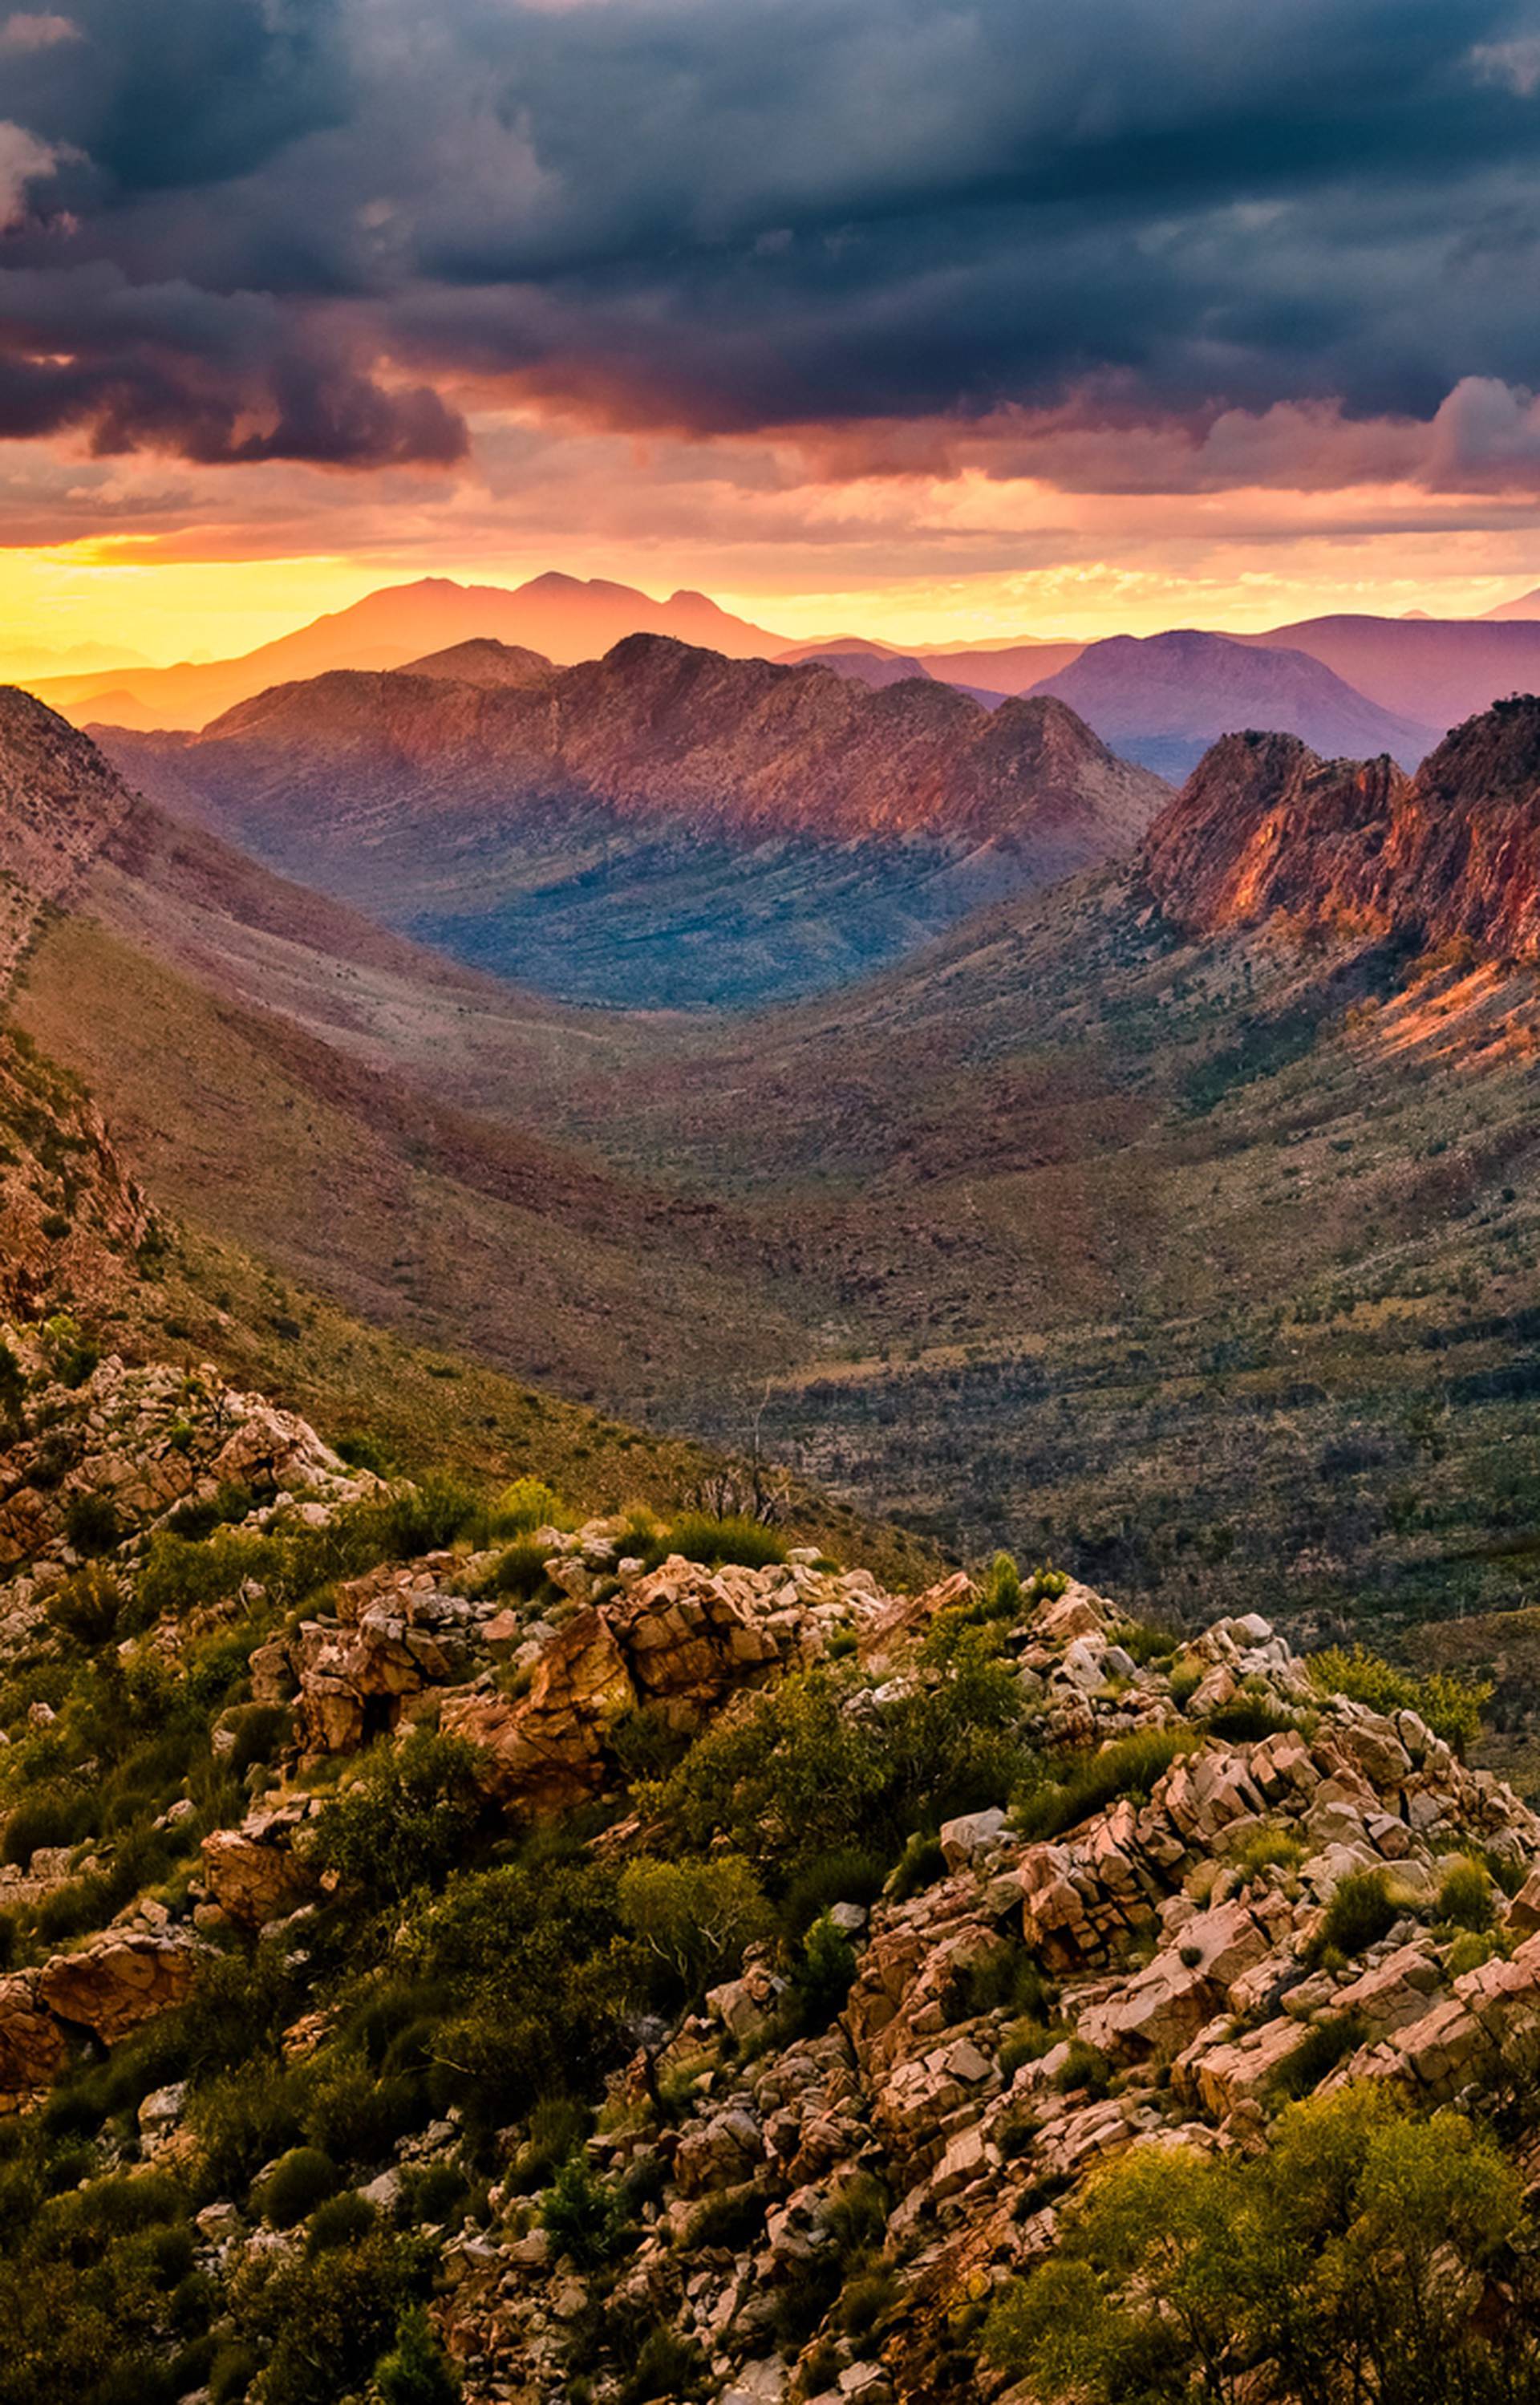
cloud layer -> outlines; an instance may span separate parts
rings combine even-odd
[[[903,469],[906,443],[1059,446],[1072,485],[1076,456],[1155,428],[1169,468],[1202,478],[1238,425],[1289,411],[1308,475],[1311,425],[1427,426],[1459,386],[1473,393],[1433,462],[1536,479],[1527,395],[1540,381],[1532,293],[1540,260],[1540,24],[1508,0],[76,0],[68,10],[0,18],[6,122],[0,139],[0,438],[78,434],[103,454],[145,448],[203,462],[443,467],[463,456],[467,411],[518,400],[612,428],[739,437],[789,429],[849,467]]]

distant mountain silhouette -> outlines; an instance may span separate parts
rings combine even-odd
[[[1540,620],[1443,620],[1341,614],[1316,618],[1231,640],[1254,647],[1301,651],[1323,664],[1383,710],[1434,726],[1440,734],[1511,694],[1540,690]]]
[[[1507,600],[1482,613],[1481,618],[1484,623],[1509,621],[1540,621],[1540,586]]]
[[[103,718],[102,699],[112,695],[112,722],[142,728],[197,728],[273,685],[338,669],[389,669],[471,639],[490,638],[565,663],[597,657],[629,633],[651,632],[715,649],[730,656],[765,656],[784,647],[784,639],[733,616],[698,593],[678,592],[662,603],[626,585],[548,573],[518,588],[463,585],[439,577],[379,590],[353,605],[235,659],[138,671],[40,681],[32,689],[78,722]]]
[[[1117,637],[1088,646],[1072,664],[1033,689],[1066,702],[1120,752],[1170,777],[1184,775],[1219,736],[1252,726],[1295,735],[1323,754],[1365,756],[1386,751],[1407,767],[1414,766],[1437,737],[1435,729],[1382,709],[1301,651],[1252,646],[1225,636],[1186,629],[1147,638]]]

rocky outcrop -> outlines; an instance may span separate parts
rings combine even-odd
[[[1151,830],[1142,858],[1146,878],[1172,922],[1200,935],[1278,921],[1373,937],[1397,934],[1430,949],[1463,937],[1491,958],[1533,961],[1540,949],[1540,701],[1531,696],[1502,702],[1455,729],[1408,778],[1389,760],[1323,760],[1293,736],[1228,735],[1208,752],[1179,795]]]
[[[203,1839],[201,1850],[204,1883],[215,1913],[251,1932],[259,1932],[315,1897],[317,1882],[293,1840],[312,1811],[311,1798],[257,1810],[238,1828],[215,1831]]]
[[[228,1514],[231,1496],[248,1526],[259,1529],[290,1513],[321,1517],[379,1488],[371,1473],[351,1471],[305,1421],[259,1397],[231,1388],[211,1364],[190,1371],[161,1363],[133,1368],[112,1355],[75,1384],[58,1374],[60,1343],[45,1329],[0,1329],[26,1379],[22,1433],[0,1454],[0,1582],[12,1571],[10,1587],[0,1583],[0,1633],[13,1640],[34,1624],[51,1587],[80,1560],[70,1535],[74,1505],[89,1498],[116,1575],[132,1588],[141,1539],[189,1507],[215,1505]]]
[[[132,807],[132,796],[119,777],[91,741],[34,696],[14,687],[0,687],[0,1006],[6,1002],[15,970],[42,906],[66,900],[77,878]]]
[[[658,2119],[636,2076],[617,2082],[612,2126],[588,2147],[595,2173],[612,2180],[647,2171],[657,2198],[609,2295],[700,2348],[710,2397],[755,2401],[809,2391],[809,2366],[831,2396],[917,2400],[957,2375],[951,2321],[959,2298],[982,2300],[1052,2247],[1059,2204],[1100,2161],[1134,2146],[1253,2147],[1270,2112],[1304,2084],[1379,2077],[1435,2102],[1492,2076],[1505,2048],[1540,2036],[1540,1932],[1533,1873],[1540,1823],[1499,1781],[1467,1769],[1414,1712],[1381,1714],[1318,1688],[1264,1621],[1223,1622],[1183,1649],[1175,1693],[1169,1658],[1140,1669],[1121,1643],[1114,1608],[1074,1585],[1027,1620],[1011,1645],[1052,1758],[1142,1734],[1169,1755],[1159,1774],[1046,1840],[1030,1841],[999,1809],[963,1816],[942,1830],[943,1875],[917,1894],[839,1910],[858,1962],[846,2008],[825,2035],[777,2042],[781,1984],[761,1956],[718,1988],[652,2074],[688,2066],[695,2098],[675,2123]],[[441,2325],[477,2399],[558,2394],[591,2290],[510,2190],[494,2192],[500,2229],[451,2244]],[[825,2322],[798,2366],[781,2349],[805,2287],[837,2288],[836,2233],[857,2200],[877,2224],[885,2302],[875,2330]],[[1466,1967],[1435,1906],[1443,1877],[1475,1848],[1511,1871],[1517,1890]],[[1344,1879],[1367,1871],[1385,1884],[1390,1925],[1350,1959],[1322,1946],[1326,1910]],[[606,1695],[623,1645],[595,1610],[562,1651],[571,1668],[596,1645],[592,1690]],[[1268,1725],[1248,1739],[1216,1737],[1211,1719],[1246,1714]]]
[[[118,1293],[153,1224],[148,1205],[114,1147],[100,1116],[79,1089],[9,1034],[0,1034],[0,1319],[37,1321],[59,1310],[91,1308]],[[7,890],[0,876],[0,922]]]
[[[611,1732],[627,1714],[646,1708],[679,1734],[693,1730],[734,1691],[763,1680],[796,1660],[819,1659],[836,1627],[880,1643],[893,1608],[866,1573],[830,1574],[805,1560],[758,1570],[729,1567],[712,1572],[675,1555],[651,1574],[618,1578],[613,1596],[581,1609],[538,1654],[527,1693],[512,1698],[486,1690],[446,1704],[441,1725],[482,1748],[496,1792],[509,1804],[536,1811],[558,1808],[595,1792],[614,1774]],[[933,1590],[915,1605],[922,1618],[941,1606],[943,1590]]]
[[[33,2100],[63,2073],[84,2037],[110,2046],[189,1998],[197,1975],[199,1952],[189,1933],[116,1927],[37,1968],[0,1977],[0,2112],[12,2112]]]

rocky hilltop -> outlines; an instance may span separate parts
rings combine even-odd
[[[1540,949],[1540,698],[1504,701],[1455,729],[1408,778],[1389,759],[1323,761],[1293,737],[1247,733],[1215,743],[1151,832],[1144,856],[1148,879],[1174,923],[1204,935],[1282,917],[1299,924],[1374,935],[1399,935],[1428,949],[1463,936],[1497,958],[1531,961]]]
[[[11,1967],[0,1978],[0,2078],[16,2160],[80,2201],[46,2204],[14,2245],[0,2345],[0,2395],[61,2394],[77,2315],[39,2311],[54,2253],[92,2229],[91,2280],[116,2296],[118,2356],[165,2394],[317,2405],[341,2395],[497,2404],[987,2398],[1037,2362],[1025,2394],[1058,2394],[1032,2301],[1148,2171],[1167,2194],[1332,2145],[1351,2185],[1372,2149],[1429,2124],[1448,2161],[1498,2163],[1482,2114],[1527,2157],[1524,2064],[1540,2035],[1540,1821],[1507,1788],[1461,1760],[1477,1698],[1448,1679],[1417,1683],[1364,1655],[1301,1660],[1257,1617],[1163,1633],[1057,1573],[962,1575],[907,1596],[760,1531],[700,1523],[693,1554],[640,1515],[575,1522],[527,1481],[489,1508],[349,1469],[304,1423],[203,1372],[80,1363],[49,1329],[10,1329],[17,1418],[0,1526],[4,1829]],[[1461,2278],[1480,2276],[1459,2342],[1510,2368],[1529,2342],[1519,2259],[1459,2224]]]

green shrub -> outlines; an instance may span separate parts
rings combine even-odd
[[[891,1875],[889,1891],[895,1902],[905,1902],[942,1877],[946,1867],[939,1835],[916,1830],[907,1839],[898,1864]]]
[[[1070,2032],[1063,2023],[1051,2023],[1040,2017],[1027,2016],[1011,2025],[1006,2032],[1001,2046],[999,2060],[1001,2078],[1008,2082],[1024,2064],[1040,2060]]]
[[[334,1870],[377,1902],[398,1901],[417,1886],[437,1881],[460,1860],[483,1810],[477,1750],[463,1740],[418,1728],[400,1744],[385,1740],[373,1750],[352,1782],[328,1804],[315,1826],[310,1857],[317,1868]]]
[[[623,2202],[615,2190],[596,2178],[585,2155],[576,2154],[564,2163],[541,2202],[541,2219],[557,2257],[567,2254],[582,2269],[595,2270],[611,2260],[620,2248],[624,2226]]]
[[[95,1814],[91,1797],[78,1791],[51,1785],[23,1799],[5,1823],[4,1860],[24,1869],[34,1851],[41,1848],[73,1847],[91,1833]]]
[[[849,1939],[826,1912],[814,1921],[804,1941],[802,1956],[793,1970],[791,1983],[801,2026],[807,2031],[822,2031],[844,2005],[857,1969],[856,1956]]]
[[[1264,1700],[1240,1697],[1229,1705],[1209,1714],[1206,1725],[1210,1734],[1226,1743],[1239,1744],[1259,1742],[1273,1735],[1297,1727],[1296,1719]]]
[[[1148,1795],[1179,1756],[1195,1749],[1197,1739],[1186,1730],[1153,1729],[1111,1741],[1055,1780],[1025,1797],[1013,1810],[1019,1833],[1031,1839],[1051,1838],[1105,1809],[1125,1794]]]
[[[739,1856],[721,1853],[665,1862],[643,1855],[629,1863],[620,1876],[616,1900],[623,1923],[672,1974],[683,1997],[691,1999],[737,1967],[747,1945],[769,1934],[771,1910],[751,1866]]]
[[[100,1556],[111,1552],[122,1541],[123,1530],[117,1506],[110,1497],[95,1493],[81,1493],[70,1498],[64,1512],[64,1532],[72,1548],[85,1556]]]
[[[1113,1633],[1113,1640],[1141,1667],[1169,1658],[1175,1653],[1180,1640],[1176,1634],[1155,1624],[1135,1622],[1122,1624]]]
[[[425,2310],[414,2305],[398,2324],[396,2345],[376,2367],[375,2381],[384,2405],[456,2405],[463,2394],[460,2381],[434,2338]]]
[[[355,2243],[333,2248],[319,2256],[278,2254],[247,2259],[232,2284],[237,2325],[267,2356],[260,2377],[261,2405],[335,2405],[339,2398],[361,2391],[384,2353],[393,2344],[403,2317],[425,2284],[425,2267],[412,2247],[377,2225]]]
[[[653,2399],[685,2400],[702,2395],[708,2365],[698,2343],[662,2323],[649,2331],[637,2354],[634,2366],[621,2384],[618,2405],[647,2405]]]
[[[869,2173],[862,2172],[843,2185],[819,2215],[833,2244],[834,2255],[842,2271],[856,2257],[878,2246],[885,2239],[892,2201],[881,2182]]]
[[[1180,1709],[1184,1707],[1202,1682],[1204,1673],[1201,1665],[1194,1661],[1179,1659],[1172,1667],[1169,1676],[1169,1692],[1172,1702]]]
[[[770,1528],[744,1515],[717,1516],[686,1512],[639,1551],[639,1557],[653,1567],[672,1553],[711,1568],[731,1564],[756,1569],[786,1562],[786,1540]]]
[[[272,1764],[292,1738],[292,1717],[287,1705],[252,1705],[242,1711],[234,1723],[235,1743],[229,1756],[229,1767],[232,1776],[242,1779],[256,1764]]]
[[[1480,1934],[1491,1928],[1497,1915],[1491,1880],[1484,1864],[1473,1857],[1452,1865],[1440,1883],[1435,1908],[1435,1920],[1464,1931]]]
[[[101,1561],[91,1561],[63,1582],[48,1600],[48,1616],[52,1624],[88,1651],[97,1651],[111,1643],[118,1636],[124,1598],[119,1580]]]
[[[1055,2084],[1059,2092],[1068,2094],[1083,2089],[1094,2099],[1106,2096],[1111,2079],[1111,2066],[1101,2050],[1076,2036],[1069,2039],[1066,2061],[1056,2075]]]
[[[259,2202],[263,2217],[276,2229],[288,2229],[334,2195],[340,2179],[331,2159],[318,2147],[304,2145],[293,2148],[280,2158],[262,2184]]]
[[[1351,1960],[1380,1940],[1399,1918],[1401,1908],[1392,1896],[1388,1876],[1383,1870],[1375,1869],[1348,1875],[1337,1885],[1327,1906],[1321,1928],[1312,1943],[1309,1958],[1313,1966],[1330,1953]]]
[[[1068,1573],[1057,1569],[1050,1563],[1043,1563],[1033,1569],[1026,1587],[1027,1601],[1032,1605],[1059,1599],[1067,1590],[1071,1581]]]
[[[1298,2043],[1281,2061],[1273,2075],[1272,2089],[1278,2098],[1299,2100],[1310,2095],[1325,2077],[1364,2042],[1366,2027],[1359,2015],[1346,2013],[1316,2021],[1308,2028]]]
[[[330,2197],[319,2204],[310,2215],[306,2246],[312,2255],[324,2253],[339,2246],[354,2243],[371,2229],[376,2217],[374,2207],[357,2190],[348,2189]]]
[[[970,2018],[1005,2009],[1031,2019],[1043,2019],[1054,2003],[1054,1991],[1034,1957],[1020,1944],[1001,1944],[978,1962],[968,1967],[956,1981],[956,2018]]]
[[[1250,1832],[1240,1845],[1227,1859],[1244,1883],[1253,1880],[1268,1868],[1279,1868],[1289,1872],[1296,1869],[1304,1858],[1303,1845],[1285,1831],[1274,1825],[1263,1824]]]
[[[984,1599],[987,1610],[991,1618],[1015,1620],[1020,1612],[1023,1601],[1023,1585],[1018,1568],[1013,1556],[1001,1550],[995,1554],[984,1588]]]
[[[477,1591],[479,1596],[511,1596],[523,1600],[533,1600],[544,1591],[556,1593],[546,1572],[547,1551],[526,1536],[506,1546],[481,1580]]]
[[[874,1851],[858,1846],[844,1846],[803,1869],[790,1884],[781,1908],[782,1926],[791,1940],[799,1940],[823,1911],[840,1902],[870,1906],[883,1890],[888,1864]]]
[[[571,1518],[553,1490],[541,1480],[528,1475],[514,1480],[497,1498],[491,1513],[491,1533],[498,1539],[528,1536],[541,1526],[564,1527]]]
[[[1338,1694],[1384,1714],[1411,1709],[1463,1757],[1479,1732],[1481,1709],[1491,1695],[1491,1682],[1471,1682],[1439,1670],[1421,1678],[1400,1670],[1358,1644],[1350,1651],[1333,1647],[1308,1658],[1306,1667],[1315,1689],[1325,1697]]]

